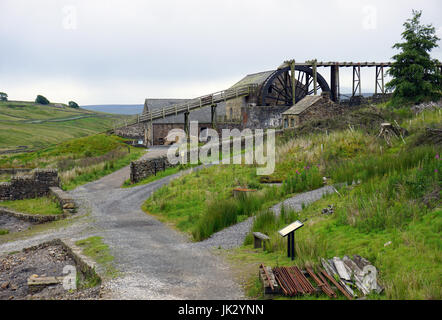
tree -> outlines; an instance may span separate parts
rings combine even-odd
[[[6,93],[2,92],[0,92],[0,101],[7,101],[8,99],[8,95]]]
[[[431,59],[430,53],[434,48],[439,47],[437,43],[440,39],[436,35],[435,28],[431,25],[422,25],[420,21],[422,12],[413,10],[413,17],[404,23],[405,30],[402,34],[402,38],[404,42],[395,44],[393,48],[401,51],[393,57],[394,62],[388,72],[393,78],[387,85],[387,89],[393,90],[393,104],[397,104],[407,102],[412,102],[417,103],[432,99],[439,99],[442,95],[442,76],[438,65],[439,61]]]
[[[50,103],[48,99],[41,95],[38,95],[35,101],[35,103],[46,105]]]
[[[79,107],[79,106],[76,102],[72,101],[69,101],[68,106],[69,104],[69,107],[78,109]]]

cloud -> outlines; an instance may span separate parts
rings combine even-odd
[[[1,0],[0,5],[0,37],[2,44],[0,55],[0,90],[28,97],[36,95],[36,91],[45,89],[58,100],[77,99],[85,103],[142,103],[145,97],[190,97],[230,86],[246,74],[275,68],[284,60],[291,58],[301,61],[310,59],[356,61],[388,60],[394,53],[391,46],[400,39],[402,24],[411,14],[411,9],[423,9],[425,22],[438,22],[442,6],[439,0],[422,1],[417,8],[414,0],[394,1],[364,0],[304,1],[276,0],[271,2],[262,0],[191,0],[187,1],[171,0],[158,1],[86,0],[42,0],[38,1],[16,0]],[[376,28],[364,28],[364,9],[368,7],[376,9]],[[442,59],[440,49],[434,51],[435,57]]]

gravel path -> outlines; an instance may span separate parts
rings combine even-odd
[[[145,214],[141,209],[142,203],[155,191],[172,180],[186,173],[187,171],[155,181],[146,185],[125,189],[118,188],[127,177],[123,172],[117,172],[100,180],[81,187],[72,192],[74,197],[81,200],[91,208],[96,234],[102,236],[104,242],[108,244],[115,259],[115,267],[122,272],[123,276],[111,281],[105,285],[107,294],[104,298],[111,299],[239,299],[244,298],[242,290],[234,281],[228,266],[218,257],[212,254],[207,248],[195,246],[187,237],[161,223],[156,219]]]
[[[67,238],[75,241],[93,235],[102,236],[105,243],[109,245],[114,261],[116,269],[122,272],[122,276],[105,283],[104,299],[245,299],[242,288],[233,280],[232,272],[219,256],[213,254],[210,249],[219,247],[227,249],[240,246],[252,226],[253,218],[218,232],[205,241],[197,243],[190,242],[186,236],[168,227],[142,211],[140,206],[152,193],[180,176],[198,168],[191,169],[169,176],[146,185],[125,189],[119,188],[129,176],[129,166],[99,180],[80,187],[70,193],[82,206],[79,214],[90,213],[72,224],[49,233],[41,233],[30,238],[1,244],[0,253],[14,251],[56,238]],[[332,187],[325,187],[317,190],[298,195],[284,202],[287,206],[296,210],[301,210],[302,203],[308,204],[321,198],[325,193],[332,192]],[[167,153],[167,148],[156,148],[149,151],[143,158],[155,157]],[[271,208],[276,214],[280,211],[280,205]]]

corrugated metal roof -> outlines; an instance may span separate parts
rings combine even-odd
[[[283,113],[283,115],[298,115],[300,114],[310,107],[322,98],[323,97],[316,95],[318,96],[307,96],[297,103],[292,107]]]
[[[256,84],[258,85],[263,83],[275,70],[269,70],[271,71],[267,71],[248,75],[232,86],[231,88],[235,88],[236,87],[245,85]]]

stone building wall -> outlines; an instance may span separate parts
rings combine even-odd
[[[129,126],[118,128],[115,130],[115,134],[121,137],[131,139],[140,139],[144,140],[145,127],[148,123],[140,123]]]
[[[283,106],[246,106],[242,108],[242,128],[258,129],[277,128],[282,127],[282,113],[291,107]]]
[[[38,169],[27,175],[12,177],[10,182],[4,182],[0,183],[0,200],[18,200],[41,197],[49,194],[50,187],[59,187],[60,183],[57,170],[49,169]]]
[[[245,97],[236,97],[238,98],[231,99],[226,102],[226,112],[225,116],[228,121],[239,120],[241,119],[241,109],[247,105],[247,98]]]

